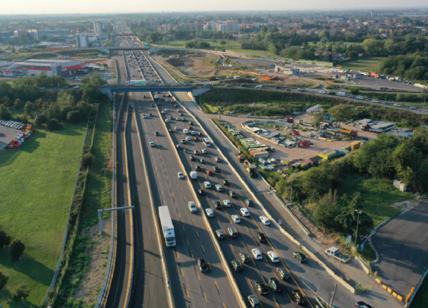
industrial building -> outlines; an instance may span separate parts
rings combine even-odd
[[[18,62],[14,64],[14,69],[20,71],[24,72],[25,75],[30,76],[37,76],[43,74],[47,76],[72,76],[76,74],[84,68],[85,64],[79,61],[72,60],[42,59],[30,59],[23,62]]]

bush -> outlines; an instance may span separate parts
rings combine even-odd
[[[84,168],[87,168],[92,164],[93,160],[93,155],[90,153],[85,153],[83,156],[82,160],[82,164]]]
[[[13,299],[16,301],[20,301],[24,300],[29,296],[30,292],[29,288],[28,287],[24,285],[20,285],[16,290],[14,294],[13,295]]]
[[[1,272],[0,273],[0,291],[5,287],[7,283],[9,278],[7,277],[9,276],[7,276]]]
[[[54,119],[50,119],[47,124],[47,128],[50,130],[58,130],[63,127],[62,126],[58,119],[52,118]]]
[[[10,236],[5,232],[6,231],[0,230],[0,249],[2,249],[4,247],[9,245],[11,241],[11,240]]]
[[[18,261],[20,259],[24,252],[25,248],[25,246],[21,241],[17,240],[13,240],[10,246],[10,253],[11,261],[14,262]]]

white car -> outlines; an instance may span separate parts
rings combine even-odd
[[[206,207],[205,212],[208,218],[209,217],[214,217],[214,210],[211,208],[207,208]]]
[[[279,263],[279,257],[277,253],[271,250],[272,251],[268,251],[267,254],[268,257],[272,263]]]
[[[254,259],[257,260],[262,260],[263,258],[263,256],[260,250],[261,249],[256,248],[253,248],[251,251],[252,254]]]
[[[202,149],[201,152],[203,154],[207,154],[207,149]]]
[[[178,179],[184,179],[185,178],[183,173],[181,172],[179,172],[177,173]]]
[[[224,200],[223,201],[223,205],[226,207],[230,208],[231,207],[231,203],[230,200],[226,199]]]
[[[210,189],[212,187],[211,182],[207,181],[204,181],[203,186],[204,184],[205,189]]]
[[[240,211],[241,215],[245,217],[249,217],[250,215],[250,213],[248,209],[246,208],[241,208]]]
[[[156,143],[152,141],[149,142],[150,147],[152,147],[152,148],[156,146]]]
[[[237,224],[241,223],[239,222],[241,221],[239,216],[237,215],[231,215],[232,221]]]
[[[262,215],[260,217],[259,215],[259,220],[265,225],[267,226],[270,225],[270,221],[266,216]]]
[[[196,202],[190,201],[189,200],[188,205],[189,211],[192,213],[196,213],[198,210],[195,203]]]
[[[216,183],[215,188],[217,192],[222,192],[223,190],[223,189],[222,185],[218,184],[217,185]]]

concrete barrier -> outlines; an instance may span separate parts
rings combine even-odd
[[[140,127],[136,117],[136,113],[133,114],[133,119],[137,128],[137,134],[139,142],[140,152],[144,168],[147,172],[144,172],[148,189],[150,204],[152,208],[152,218],[154,222],[156,230],[156,235],[157,240],[160,250],[160,254],[163,274],[166,286],[169,308],[175,308],[175,304],[170,283],[170,277],[167,269],[164,243],[162,239],[162,233],[156,214],[156,207],[153,200],[153,197],[151,181],[147,173],[148,168],[143,149],[142,141],[140,133]]]
[[[176,147],[168,130],[168,128],[158,106],[156,104],[157,111],[166,132],[167,132],[168,138],[174,153],[184,174],[186,174],[186,181],[195,200],[201,211],[202,220],[204,221],[205,227],[211,232],[208,232],[222,262],[227,276],[231,284],[232,288],[239,303],[242,307],[246,307],[245,301],[240,291],[232,272],[220,246],[214,234],[214,232],[209,222],[207,217],[204,212],[204,209],[197,194],[184,165],[182,161],[179,153]]]

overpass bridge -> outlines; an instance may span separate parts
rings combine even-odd
[[[141,86],[125,85],[107,85],[100,88],[101,92],[102,92],[110,97],[115,94],[120,93],[145,92],[192,92],[193,88],[189,85],[145,85]]]

